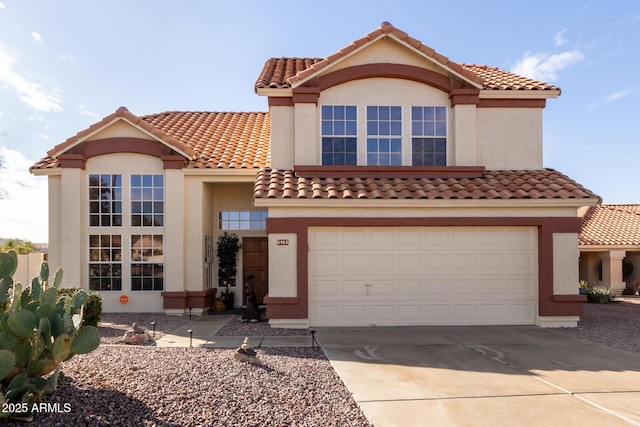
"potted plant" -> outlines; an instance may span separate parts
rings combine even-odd
[[[227,290],[221,292],[221,297],[227,309],[233,308],[235,296],[234,292],[230,290],[230,287],[235,285],[237,269],[237,254],[242,246],[237,235],[226,232],[218,238],[217,246],[218,268],[219,284]]]

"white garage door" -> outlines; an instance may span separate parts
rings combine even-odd
[[[534,324],[537,310],[537,235],[535,227],[349,227],[339,228],[317,227],[309,229],[309,321],[311,326],[428,325],[519,325]]]

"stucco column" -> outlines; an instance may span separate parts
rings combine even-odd
[[[295,132],[295,143],[294,164],[305,165],[309,165],[320,164],[317,160],[317,150],[316,146],[317,128],[316,107],[316,103],[296,103],[294,116]]]
[[[603,253],[602,260],[602,280],[604,284],[609,284],[613,293],[617,295],[620,295],[627,285],[623,282],[622,273],[622,261],[625,256],[626,252],[619,250],[614,250]]]
[[[472,104],[456,104],[452,110],[452,129],[454,145],[454,158],[449,160],[451,164],[458,166],[475,166],[478,164],[477,155],[477,144],[476,137],[477,133],[476,124],[476,106]]]

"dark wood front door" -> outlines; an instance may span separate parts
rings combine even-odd
[[[243,272],[246,277],[254,274],[254,282],[256,297],[258,304],[263,304],[263,299],[268,291],[268,241],[266,237],[245,237],[243,240]],[[246,288],[245,293],[246,296]]]

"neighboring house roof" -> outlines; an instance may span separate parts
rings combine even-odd
[[[596,195],[561,173],[551,169],[535,170],[483,170],[477,177],[447,178],[403,177],[402,172],[395,172],[395,178],[364,178],[323,176],[319,174],[299,174],[291,170],[284,171],[264,169],[258,172],[254,189],[254,197],[260,199],[443,199],[447,200],[472,199],[510,200],[517,199],[599,199]]]
[[[450,71],[459,75],[486,90],[532,90],[561,91],[556,86],[531,79],[493,67],[460,63],[454,62],[396,28],[388,22],[383,22],[380,27],[326,58],[270,58],[265,64],[255,84],[255,90],[268,88],[275,89],[283,89],[292,87],[365,46],[373,42],[382,36],[389,35],[415,49]]]
[[[579,245],[584,246],[640,246],[640,205],[599,205],[588,208],[583,217],[582,228],[579,237]]]
[[[58,145],[48,152],[48,156],[33,165],[31,169],[47,169],[59,167],[57,156],[77,145],[96,132],[106,127],[117,119],[122,118],[185,155],[185,168],[261,168],[270,166],[270,118],[267,112],[167,112],[137,117],[122,106],[114,113]]]

